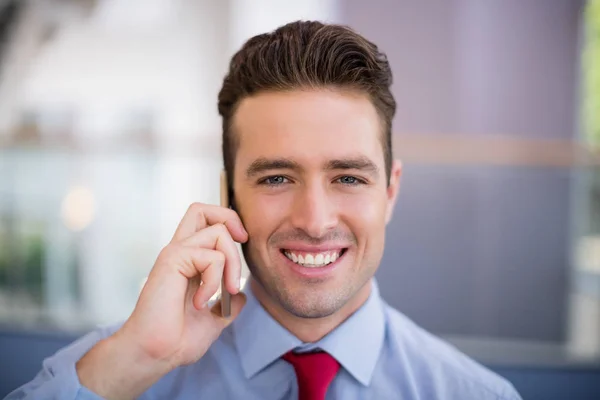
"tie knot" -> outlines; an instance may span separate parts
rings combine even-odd
[[[291,364],[294,368],[297,376],[299,391],[299,400],[324,400],[327,389],[337,373],[340,367],[339,363],[330,355],[325,352],[321,352],[298,354],[290,351],[283,356],[283,359]]]

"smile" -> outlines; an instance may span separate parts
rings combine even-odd
[[[302,252],[282,249],[282,253],[290,260],[295,263],[304,267],[311,268],[317,268],[325,266],[334,262],[343,255],[345,249],[340,249],[322,252]]]

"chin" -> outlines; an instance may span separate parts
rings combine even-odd
[[[328,317],[338,311],[346,302],[342,299],[338,298],[330,293],[325,296],[321,293],[314,293],[313,288],[311,293],[299,293],[296,295],[287,295],[279,296],[278,301],[287,312],[299,318],[307,318],[311,319]]]
[[[325,282],[321,281],[307,281],[303,279],[292,279],[288,280],[273,278],[267,284],[261,283],[268,295],[287,312],[299,318],[322,318],[327,317],[335,313],[342,308],[351,299],[354,292],[351,285],[342,283],[335,280]]]

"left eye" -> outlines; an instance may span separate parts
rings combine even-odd
[[[360,183],[360,182],[357,177],[351,176],[345,176],[338,178],[338,181],[343,184],[350,185],[354,185]]]

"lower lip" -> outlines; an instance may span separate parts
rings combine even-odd
[[[331,274],[339,265],[341,260],[346,256],[347,250],[342,253],[343,254],[336,259],[336,261],[321,267],[304,267],[296,263],[289,259],[286,255],[279,251],[280,256],[284,259],[294,272],[299,275],[306,278],[322,278],[326,277]]]

